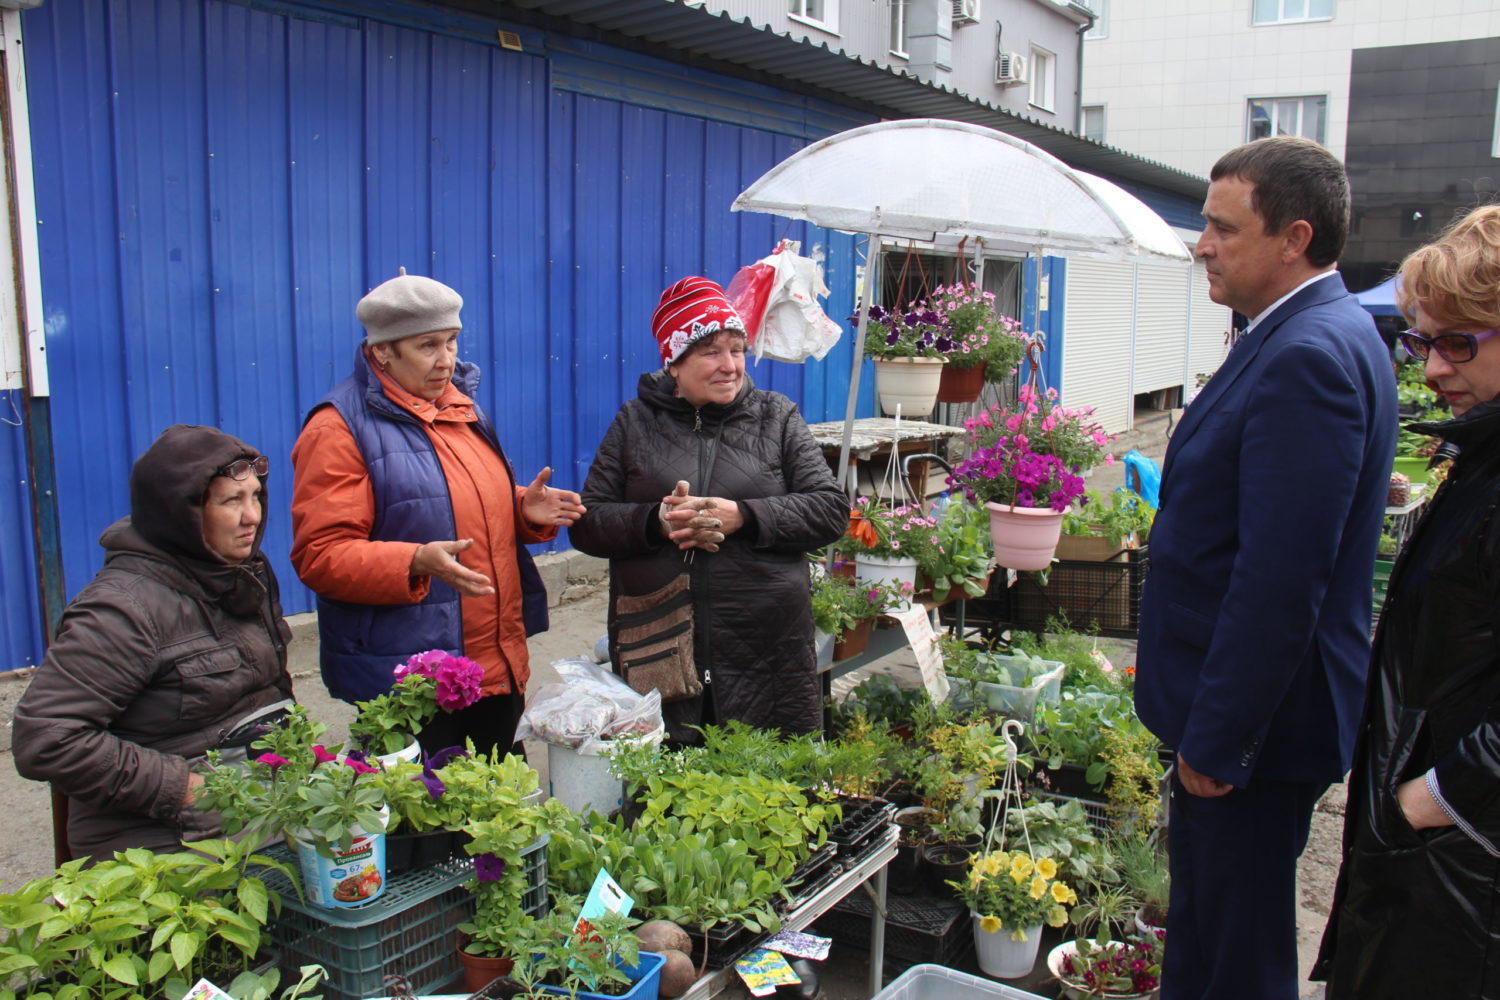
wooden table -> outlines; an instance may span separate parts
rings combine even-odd
[[[822,449],[841,486],[847,482],[849,473],[857,474],[859,463],[868,464],[881,459],[888,461],[894,449],[898,463],[903,456],[932,452],[942,443],[966,434],[962,427],[904,419],[898,422],[892,418],[863,418],[854,420],[848,468],[842,477],[836,467],[843,436],[844,421],[834,421],[810,425],[814,438]],[[908,477],[908,484],[915,499],[926,499],[928,462],[913,462]],[[883,473],[883,466],[879,469],[871,469],[873,482],[879,484]]]

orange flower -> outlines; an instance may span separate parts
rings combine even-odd
[[[1136,668],[1132,666],[1124,668],[1124,672],[1126,675],[1133,676],[1136,672]]]
[[[879,537],[872,523],[859,510],[851,511],[849,525],[846,531],[846,535],[854,539],[867,548],[872,548],[879,544]]]

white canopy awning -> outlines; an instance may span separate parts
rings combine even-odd
[[[944,235],[978,237],[989,250],[1115,257],[1146,255],[1188,261],[1191,255],[1171,227],[1139,199],[1103,178],[1075,170],[1034,145],[987,127],[939,119],[912,119],[878,123],[843,132],[803,148],[754,181],[733,203],[732,210],[767,212],[838,230],[924,240]]]

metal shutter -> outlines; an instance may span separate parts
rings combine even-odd
[[[1136,322],[1132,386],[1132,393],[1137,394],[1180,386],[1184,378],[1184,358],[1188,349],[1189,289],[1191,269],[1184,263],[1142,262],[1137,265]]]
[[[1072,258],[1067,263],[1062,352],[1061,398],[1067,407],[1093,406],[1107,433],[1120,433],[1130,426],[1132,407],[1130,352],[1133,332],[1135,269],[1134,264]]]
[[[1232,319],[1231,310],[1212,301],[1203,262],[1195,261],[1191,274],[1191,292],[1185,399],[1195,394],[1198,376],[1212,374],[1222,362],[1227,352],[1227,341]]]

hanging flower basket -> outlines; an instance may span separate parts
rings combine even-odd
[[[943,403],[967,403],[977,401],[985,384],[986,363],[982,362],[966,367],[958,367],[951,363],[944,365],[936,400]]]
[[[996,565],[1018,570],[1043,570],[1049,567],[1060,540],[1064,513],[1048,507],[1022,507],[988,502],[984,505],[990,511],[991,531]]]
[[[1018,979],[1030,974],[1035,964],[1041,938],[1042,924],[1038,923],[1025,929],[1026,941],[1015,941],[1009,929],[985,930],[982,926],[984,918],[976,912],[971,911],[971,917],[978,965],[985,974],[998,979]]]
[[[938,357],[906,357],[875,360],[877,391],[881,408],[887,415],[895,415],[899,403],[901,416],[909,418],[924,417],[931,415],[936,403],[945,360]]]

